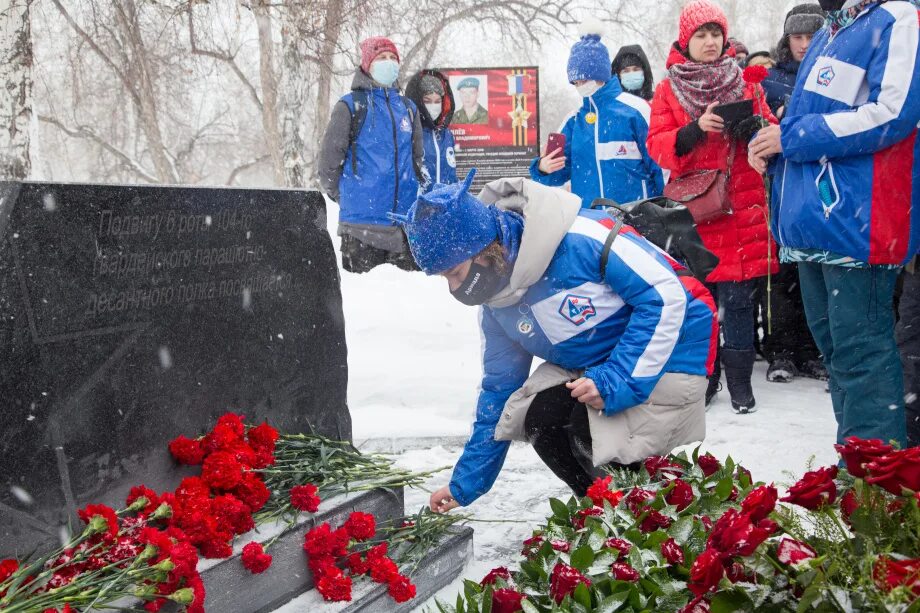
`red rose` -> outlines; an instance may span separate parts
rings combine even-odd
[[[352,595],[351,596],[352,583],[351,578],[342,574],[340,570],[335,567],[331,568],[338,572],[331,571],[320,577],[316,584],[317,591],[323,596],[324,600],[333,602],[342,601],[351,601]]]
[[[107,539],[114,539],[117,535],[119,530],[118,519],[115,511],[106,505],[96,504],[91,504],[78,511],[78,515],[81,520],[88,525],[92,523],[95,517],[101,517],[105,524],[100,523],[99,528],[99,532],[103,533]]]
[[[204,452],[199,441],[190,439],[182,435],[169,442],[168,448],[171,454],[179,464],[192,465],[198,465],[202,463],[204,456]]]
[[[855,437],[847,437],[844,445],[834,444],[835,448],[845,462],[848,471],[853,477],[862,478],[867,477],[866,465],[890,453],[894,450],[892,446],[879,439],[872,439],[866,440]]]
[[[395,602],[400,603],[406,602],[416,596],[416,586],[412,584],[410,579],[403,575],[397,574],[388,581],[388,592]]]
[[[609,502],[611,507],[616,507],[622,498],[624,493],[618,491],[611,491],[609,487],[613,477],[609,475],[602,479],[598,477],[588,489],[586,494],[596,506],[603,508],[603,503],[605,499]]]
[[[920,595],[920,559],[895,560],[885,556],[880,556],[874,567],[873,576],[878,587],[885,591],[890,591],[900,586],[906,586],[915,595]]]
[[[684,563],[685,559],[684,553],[681,547],[673,538],[670,538],[661,544],[661,552],[664,558],[672,565],[680,565]]]
[[[697,458],[697,463],[703,471],[704,475],[708,477],[722,469],[721,464],[715,457],[708,453]]]
[[[554,550],[566,553],[570,551],[571,545],[569,542],[561,539],[555,539],[550,541],[551,546]]]
[[[634,582],[638,582],[640,578],[639,572],[629,565],[629,564],[618,562],[612,564],[611,571],[615,579],[623,581]]]
[[[265,553],[262,545],[257,542],[251,542],[243,547],[241,559],[243,566],[253,574],[260,574],[269,568],[272,562],[272,556]]]
[[[370,575],[373,581],[379,583],[386,583],[392,578],[398,575],[399,571],[397,565],[388,556],[383,558],[375,559],[370,562]]]
[[[708,548],[720,552],[725,559],[741,556],[750,556],[769,536],[769,532],[753,523],[750,516],[744,513],[740,513],[735,509],[729,509],[716,523],[707,542]]]
[[[699,555],[693,563],[690,570],[690,579],[688,586],[691,591],[698,596],[702,595],[718,586],[719,582],[724,574],[724,569],[721,561],[719,552],[707,548],[704,552]]]
[[[735,476],[737,480],[741,481],[744,476],[749,484],[753,483],[753,479],[752,475],[750,471],[738,465]]]
[[[639,488],[634,488],[625,498],[625,502],[627,506],[634,515],[637,516],[641,515],[643,509],[648,502],[655,500],[656,496],[653,492]]]
[[[642,521],[640,524],[640,530],[644,533],[648,533],[653,532],[659,529],[666,529],[671,525],[672,520],[666,516],[655,510],[649,508],[648,515]]]
[[[580,583],[590,587],[591,581],[576,569],[561,562],[557,562],[552,571],[550,577],[550,594],[557,603],[561,603],[564,598],[575,590]]]
[[[523,610],[521,603],[524,598],[524,595],[512,589],[507,588],[503,588],[494,591],[492,595],[492,613],[516,613]]]
[[[211,454],[205,458],[202,467],[202,478],[212,489],[231,490],[241,482],[243,475],[243,467],[230,452],[219,451]]]
[[[781,528],[778,523],[770,519],[765,519],[756,523],[757,527],[765,531],[770,535],[774,534],[782,529]]]
[[[575,516],[572,519],[573,526],[577,529],[582,529],[585,525],[586,517],[597,517],[602,516],[604,512],[599,508],[595,506],[587,509],[583,509],[577,512]]]
[[[801,480],[790,488],[787,495],[780,500],[798,505],[810,510],[815,510],[825,505],[833,504],[836,498],[836,485],[834,481],[838,473],[838,468],[834,466],[807,472]]]
[[[920,447],[914,447],[903,450],[895,451],[868,464],[867,469],[870,477],[866,479],[869,483],[877,485],[897,496],[903,495],[903,487],[914,492],[920,490]]]
[[[254,513],[263,508],[270,496],[270,492],[264,483],[261,477],[257,473],[245,472],[240,482],[233,491],[234,495],[245,503],[251,510]]]
[[[684,607],[677,612],[680,613],[710,613],[709,603],[704,600],[702,596],[698,596]]]
[[[292,506],[299,510],[313,513],[317,512],[321,501],[317,494],[318,488],[312,484],[293,486],[290,492],[290,501]]]
[[[701,523],[707,532],[711,531],[713,528],[713,523],[710,517],[706,516],[701,516],[699,519]]]
[[[488,585],[494,585],[499,578],[507,582],[510,581],[510,571],[505,567],[498,567],[491,570],[483,579],[479,584],[483,586]]]
[[[804,560],[811,559],[817,557],[817,552],[805,543],[784,537],[780,542],[777,549],[777,559],[784,564],[796,564]]]
[[[753,582],[753,574],[748,572],[743,565],[738,562],[734,562],[726,568],[726,575],[731,583],[746,582]]]
[[[632,548],[632,544],[630,542],[620,538],[611,538],[605,541],[605,547],[618,550],[619,554],[618,555],[617,560],[621,560],[627,555],[628,555]]]
[[[156,510],[160,503],[159,497],[155,491],[143,485],[139,485],[131,488],[128,496],[126,500],[126,506],[131,506],[139,499],[143,497],[147,499],[147,503],[140,513],[149,514]]]
[[[544,539],[541,536],[537,535],[523,541],[524,546],[520,554],[528,558],[536,554],[542,545]]]
[[[778,496],[777,490],[774,485],[757,487],[748,494],[742,504],[742,512],[747,514],[751,517],[751,521],[755,523],[767,518],[775,508]]]
[[[353,512],[345,522],[343,526],[348,535],[357,541],[364,541],[373,537],[376,533],[375,519],[373,515],[360,512]]]
[[[255,527],[251,512],[247,505],[232,495],[220,495],[211,500],[213,514],[220,525],[230,528],[235,535],[240,535],[250,531]]]
[[[671,462],[668,458],[661,456],[651,456],[644,461],[644,465],[650,477],[655,478],[659,473],[663,476],[671,478],[675,478],[680,476],[685,472],[683,467],[675,463]]]
[[[859,508],[860,504],[855,492],[851,489],[846,492],[840,499],[840,508],[844,519],[848,520],[854,511]]]
[[[764,81],[769,75],[768,71],[764,66],[758,65],[752,65],[744,69],[743,74],[743,78],[746,83],[753,84],[758,84]]]
[[[682,511],[691,505],[694,499],[692,487],[687,483],[679,478],[669,482],[675,486],[667,495],[665,500],[668,504],[676,506],[678,512]]]

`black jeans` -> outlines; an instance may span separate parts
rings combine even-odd
[[[920,272],[903,274],[903,288],[899,305],[899,320],[896,326],[896,337],[900,353],[904,376],[905,403],[907,424],[907,446],[920,445],[920,385]]]
[[[535,396],[525,419],[525,432],[528,440],[544,463],[558,477],[568,485],[577,496],[584,497],[588,488],[596,478],[604,474],[604,470],[592,466],[592,443],[586,406],[571,397],[571,392],[564,384],[541,392]],[[639,469],[639,463],[626,466],[611,462],[603,468],[620,468]]]
[[[403,252],[393,252],[373,247],[350,235],[342,235],[341,240],[342,266],[344,270],[354,273],[365,273],[380,265],[389,263],[407,271],[418,271],[419,269],[407,245]]]

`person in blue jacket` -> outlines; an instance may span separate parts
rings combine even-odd
[[[424,137],[425,165],[432,184],[452,184],[458,181],[456,173],[455,140],[449,128],[455,109],[455,101],[447,77],[438,71],[425,69],[419,72],[411,78],[406,88],[406,95],[418,108]]]
[[[580,197],[585,207],[589,207],[596,198],[606,198],[623,203],[660,196],[664,187],[663,171],[650,157],[645,147],[651,110],[648,102],[637,96],[623,91],[618,78],[613,77],[608,49],[601,42],[599,33],[585,33],[572,48],[568,64],[567,76],[583,99],[581,107],[566,119],[559,131],[566,137],[564,150],[548,151],[545,147],[542,156],[533,160],[530,167],[530,175],[533,180],[548,186],[561,186],[571,180],[571,191]],[[600,31],[589,23],[583,30]]]
[[[781,125],[762,129],[752,142],[749,154],[755,167],[765,171],[769,157],[779,154],[771,169],[773,176],[772,232],[781,246],[780,258],[786,262],[798,262],[800,283],[808,323],[828,369],[839,442],[850,436],[905,442],[905,419],[902,374],[894,332],[893,293],[899,271],[920,249],[920,153],[916,127],[920,118],[920,23],[917,2],[898,0],[821,0],[821,7],[828,11],[828,24],[816,34],[800,68],[798,80]]]
[[[769,75],[762,83],[770,109],[778,119],[782,119],[784,107],[793,93],[799,69],[813,38],[815,33],[823,27],[826,15],[820,5],[810,3],[795,6],[787,14],[784,22],[783,35],[776,48],[776,65],[769,70]]]
[[[342,267],[349,272],[364,273],[381,264],[390,263],[406,270],[416,270],[401,229],[387,218],[387,213],[405,213],[430,181],[425,170],[423,139],[419,113],[414,103],[399,93],[399,53],[394,43],[385,37],[373,37],[361,42],[361,64],[353,79],[352,91],[335,104],[322,141],[318,161],[318,176],[323,190],[340,205],[338,234],[341,238]]]
[[[473,502],[491,488],[502,466],[510,440],[528,440],[545,463],[576,493],[583,496],[595,477],[595,467],[612,462],[624,466],[704,437],[706,378],[714,360],[717,325],[713,300],[703,284],[629,227],[623,226],[603,211],[582,209],[578,196],[521,178],[497,180],[487,185],[478,199],[467,193],[473,177],[472,171],[462,184],[437,188],[422,196],[405,217],[400,215],[415,261],[426,274],[445,276],[452,295],[465,305],[481,305],[480,322],[483,339],[483,376],[473,432],[448,484],[430,497],[432,510],[443,511]],[[530,375],[534,356],[547,361]]]

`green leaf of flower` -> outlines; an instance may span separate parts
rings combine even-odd
[[[592,564],[595,558],[595,554],[592,548],[588,545],[584,545],[576,550],[571,555],[571,565],[579,570],[583,571],[589,568]]]
[[[564,521],[569,521],[571,516],[567,505],[561,501],[555,498],[550,498],[550,506],[553,512],[553,516]]]
[[[584,583],[580,583],[576,588],[573,594],[573,599],[588,610],[592,610],[592,600],[590,588],[588,588]]]

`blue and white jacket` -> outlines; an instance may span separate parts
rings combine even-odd
[[[624,93],[617,78],[612,78],[591,97],[585,98],[580,109],[567,118],[559,131],[567,137],[564,151],[566,166],[555,173],[543,174],[539,169],[540,157],[533,160],[530,167],[530,175],[533,180],[548,186],[561,186],[571,179],[572,192],[582,198],[583,207],[588,208],[596,198],[608,198],[620,203],[631,202],[661,195],[664,185],[662,170],[649,156],[646,146],[651,109],[648,102],[632,94]]]
[[[450,485],[452,496],[462,505],[468,505],[490,489],[500,471],[510,443],[494,440],[496,424],[510,395],[527,381],[534,356],[572,370],[586,369],[585,375],[594,381],[605,402],[605,412],[612,415],[647,401],[662,375],[669,372],[707,376],[715,353],[715,309],[711,296],[696,278],[676,275],[680,266],[630,228],[624,227],[612,245],[605,274],[601,275],[599,258],[615,221],[602,211],[580,210],[573,223],[537,250],[554,252],[545,269],[515,303],[499,308],[484,305],[479,316],[483,340],[483,376],[473,432],[455,468]],[[514,269],[535,251],[525,235]],[[538,222],[536,216],[525,213],[525,225]]]
[[[456,171],[455,142],[451,131],[446,128],[431,129],[427,127],[423,127],[425,158],[425,163],[432,186],[436,184],[453,184],[458,182]]]
[[[794,92],[781,125],[783,153],[771,169],[774,174],[772,216],[772,233],[786,250],[813,250],[826,252],[874,265],[896,265],[906,263],[920,248],[920,143],[917,139],[917,125],[920,120],[920,26],[917,8],[907,1],[893,0],[868,6],[852,23],[832,36],[827,26],[816,34],[800,69]]]

